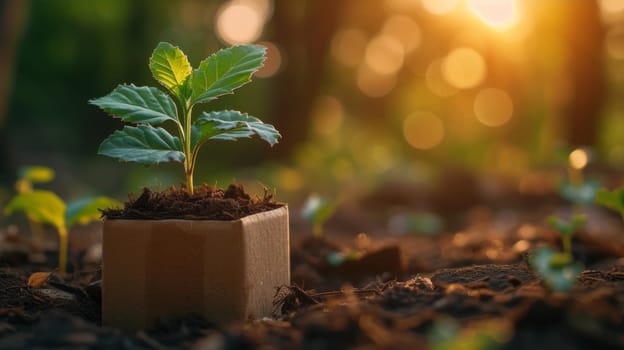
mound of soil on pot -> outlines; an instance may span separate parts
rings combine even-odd
[[[195,189],[194,193],[190,194],[186,189],[173,186],[162,191],[155,191],[149,188],[144,188],[141,194],[137,197],[131,193],[123,209],[107,209],[102,211],[102,216],[109,219],[155,220],[174,219],[197,220],[220,220],[224,221],[240,219],[247,216],[281,207],[284,205],[273,200],[273,195],[266,190],[262,196],[252,196],[246,193],[242,185],[230,185],[225,190],[204,184]]]

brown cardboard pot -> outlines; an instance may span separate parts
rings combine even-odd
[[[148,329],[158,318],[182,316],[189,313],[199,313],[214,323],[223,324],[231,321],[270,316],[274,294],[278,286],[290,283],[288,207],[284,206],[273,210],[252,215],[233,221],[153,220],[105,220],[103,231],[102,324],[129,330]]]

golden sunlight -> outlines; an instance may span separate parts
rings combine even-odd
[[[216,33],[222,40],[228,44],[241,44],[253,42],[259,38],[262,33],[266,14],[261,11],[260,8],[247,1],[232,1],[223,5],[218,12],[215,25]]]
[[[599,4],[601,8],[602,11],[609,13],[615,13],[619,12],[624,11],[624,1],[620,0],[599,0]]]
[[[485,88],[480,91],[476,97],[474,103],[474,112],[478,120],[484,125],[492,127],[501,126],[510,120],[513,114],[513,103],[511,98],[504,90],[493,88]]]
[[[495,29],[504,30],[513,27],[519,20],[518,5],[516,0],[468,0],[468,8],[473,12],[487,25]]]
[[[478,52],[473,49],[465,47],[461,47],[455,49],[446,56],[442,63],[441,69],[444,77],[449,84],[457,88],[464,89],[472,88],[480,84],[484,79],[486,75],[486,65],[484,59]]]
[[[459,0],[421,0],[424,8],[429,12],[436,15],[443,15],[447,14],[451,12],[455,9],[458,4]]]
[[[441,143],[444,137],[444,125],[441,119],[434,114],[429,112],[417,112],[408,116],[403,123],[403,132],[405,140],[414,148],[423,150],[432,148]]]

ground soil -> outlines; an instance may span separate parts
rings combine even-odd
[[[162,321],[152,329],[130,334],[108,327],[99,326],[99,283],[101,279],[97,264],[83,266],[71,275],[61,277],[56,272],[39,288],[28,287],[28,278],[33,271],[53,270],[54,261],[36,264],[31,261],[4,259],[0,275],[0,349],[40,348],[157,349],[173,348],[220,349],[453,349],[461,345],[471,349],[624,349],[624,235],[620,219],[603,210],[587,208],[588,225],[573,238],[574,258],[586,265],[570,294],[555,293],[544,287],[542,280],[527,264],[527,256],[534,247],[545,245],[558,248],[557,234],[545,224],[544,217],[554,213],[564,215],[571,212],[571,206],[551,195],[527,196],[505,192],[505,197],[477,198],[460,205],[443,204],[447,227],[437,234],[422,235],[390,231],[375,219],[415,207],[396,199],[406,192],[416,196],[417,189],[403,188],[395,195],[387,188],[381,193],[358,201],[366,206],[355,205],[339,211],[327,226],[324,238],[311,237],[309,226],[300,221],[291,206],[292,241],[291,256],[293,285],[280,287],[276,292],[274,317],[215,327],[196,315]],[[133,203],[148,203],[159,195],[145,190]],[[26,238],[5,234],[15,246],[26,245]],[[328,258],[336,253],[358,257],[338,262]],[[226,198],[227,190],[218,195]],[[370,206],[371,199],[378,207]]]

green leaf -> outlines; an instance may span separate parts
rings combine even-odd
[[[579,229],[585,224],[586,220],[585,216],[580,214],[575,215],[569,220],[562,219],[554,215],[549,217],[547,221],[554,229],[558,231],[561,235],[569,237],[571,236]]]
[[[154,50],[150,59],[149,66],[154,78],[171,91],[175,95],[183,101],[190,95],[188,76],[190,76],[192,69],[187,57],[181,49],[166,42],[160,42]]]
[[[583,269],[582,265],[576,263],[572,263],[569,258],[566,260],[567,255],[556,252],[546,247],[540,247],[531,253],[529,257],[529,263],[540,275],[548,287],[554,291],[563,292],[569,292],[577,281],[577,276],[581,273]]]
[[[619,212],[624,216],[624,186],[611,192],[603,188],[598,191],[595,198],[595,203],[605,207]]]
[[[265,58],[266,48],[255,45],[239,45],[222,49],[201,62],[199,68],[193,71],[191,75],[192,104],[199,103],[208,102],[217,98],[222,95],[233,93],[233,90],[250,82],[252,74],[262,67]]]
[[[66,207],[64,202],[53,192],[41,190],[33,190],[35,191],[21,193],[12,198],[8,205],[5,208],[5,214],[9,215],[20,211],[25,213],[29,219],[35,222],[52,225],[59,230],[64,230],[65,226],[65,215]]]
[[[206,112],[202,113],[194,123],[195,131],[191,141],[193,146],[200,144],[208,140],[235,140],[241,138],[250,137],[255,134],[272,146],[277,143],[281,135],[272,125],[263,123],[260,119],[250,116],[248,114],[230,110],[216,111],[208,113]]]
[[[101,216],[100,209],[106,209],[115,207],[118,208],[123,206],[122,202],[103,196],[97,197],[90,197],[79,199],[68,204],[65,216],[65,220],[69,229],[71,227],[76,223],[84,225],[92,221],[98,220]]]
[[[47,183],[52,181],[55,175],[55,171],[51,168],[43,166],[27,166],[29,167],[24,167],[19,170],[19,175],[20,179],[25,180],[33,184],[40,183],[38,184]]]
[[[562,182],[559,187],[559,192],[563,198],[577,204],[582,205],[589,205],[594,203],[596,194],[600,185],[599,181],[593,180],[588,180],[581,184],[575,184],[568,182]]]
[[[301,213],[302,217],[307,220],[315,224],[321,225],[327,221],[331,217],[335,211],[338,205],[337,201],[332,201],[317,195],[310,195],[304,204]]]
[[[167,94],[156,88],[152,87],[139,87],[132,85],[120,85],[108,95],[97,99],[89,100],[90,103],[99,107],[108,113],[126,122],[154,124],[158,124],[170,120],[177,121],[176,107],[173,101]]]
[[[140,125],[135,127],[127,126],[122,129],[115,132],[102,142],[98,151],[99,154],[119,159],[125,161],[136,162],[142,164],[155,164],[172,161],[183,162],[185,158],[179,138],[173,136],[163,128],[157,128],[147,125]]]

